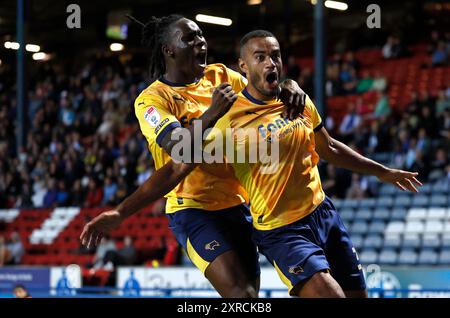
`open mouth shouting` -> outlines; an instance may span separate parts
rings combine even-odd
[[[207,51],[205,50],[200,50],[195,56],[195,60],[197,64],[201,67],[206,67]]]
[[[270,71],[265,75],[266,83],[271,91],[275,90],[277,89],[279,84],[278,73],[274,70],[275,71]]]

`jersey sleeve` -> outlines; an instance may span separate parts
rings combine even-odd
[[[320,115],[318,112],[316,107],[308,95],[306,98],[305,104],[305,108],[307,111],[312,121],[314,131],[316,131],[320,130],[323,126],[322,120]]]
[[[239,73],[231,69],[227,68],[226,69],[228,77],[228,81],[229,81],[234,91],[237,93],[241,92],[247,85],[248,83],[247,79],[242,75]]]
[[[155,141],[160,146],[164,137],[174,129],[181,126],[180,122],[177,119],[171,112],[167,101],[161,97],[156,95],[144,95],[137,98],[135,102],[135,114],[138,120],[142,132],[148,141]]]

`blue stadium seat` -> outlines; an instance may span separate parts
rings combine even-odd
[[[438,262],[438,253],[430,249],[425,249],[420,252],[418,258],[418,264],[421,265],[436,265]]]
[[[405,195],[399,195],[401,196],[396,196],[394,200],[394,205],[393,203],[394,208],[397,207],[402,207],[409,208],[410,204],[411,206],[411,201],[412,201],[410,197]]]
[[[355,216],[355,212],[354,212],[353,208],[342,208],[339,213],[340,217],[345,221],[345,220],[349,220],[353,221]]]
[[[410,249],[404,249],[400,251],[398,258],[398,264],[401,265],[414,265],[417,263],[418,259],[418,255],[414,250]]]
[[[360,200],[352,199],[347,199],[345,200],[344,200],[342,204],[342,208],[346,208],[350,207],[354,208],[358,207],[359,201]]]
[[[385,232],[387,235],[390,234],[400,234],[404,232],[405,228],[405,222],[397,221],[391,221],[393,222],[388,222]]]
[[[369,199],[364,199],[360,200],[359,208],[371,208],[375,207],[376,203],[376,200],[372,198],[367,198]]]
[[[421,221],[412,221],[408,220],[406,223],[405,229],[405,233],[408,234],[423,233],[425,228],[425,223]]]
[[[392,207],[393,203],[393,201],[392,197],[388,196],[382,196],[378,198],[376,205],[379,207]]]
[[[430,201],[429,205],[435,207],[447,207],[448,205],[448,200],[446,195],[442,194],[434,194],[430,197]]]
[[[425,224],[425,233],[432,233],[439,234],[443,232],[444,230],[444,222],[441,220],[437,220],[429,219]]]
[[[430,201],[428,196],[426,195],[417,195],[413,196],[411,207],[424,207],[428,206],[429,202]]]
[[[405,221],[407,214],[407,210],[404,208],[397,208],[399,207],[392,209],[391,214],[391,220],[394,221]]]
[[[421,246],[422,244],[420,236],[417,232],[416,234],[408,234],[404,235],[402,243],[402,247],[407,248],[417,248]]]
[[[351,233],[354,234],[366,234],[368,230],[368,226],[367,222],[363,221],[354,221],[351,227]]]
[[[440,238],[438,234],[424,234],[424,235],[422,238],[422,247],[425,248],[438,248],[441,246],[441,242]]]
[[[376,208],[374,211],[372,216],[374,220],[378,220],[387,221],[389,218],[390,220],[390,210],[386,208]]]
[[[383,247],[386,248],[398,248],[401,246],[402,240],[401,236],[399,234],[397,235],[388,235],[384,237]]]
[[[359,253],[359,257],[362,264],[369,264],[376,263],[378,260],[378,253],[373,249],[366,249]]]
[[[380,253],[379,255],[378,262],[383,265],[392,265],[396,264],[398,259],[398,255],[396,251],[392,249],[383,249]]]
[[[364,239],[363,246],[365,248],[379,248],[382,246],[383,242],[383,238],[379,235],[369,235]]]
[[[428,210],[425,208],[419,208],[415,207],[408,210],[407,219],[409,221],[419,221],[424,220],[427,218]]]
[[[362,209],[357,209],[355,213],[355,220],[359,220],[370,221],[372,218],[372,212],[370,209],[360,208]]]
[[[440,194],[440,193],[444,194],[449,193],[450,189],[450,184],[447,180],[441,181],[442,180],[438,181],[432,185],[432,193],[435,194]]]
[[[446,208],[442,207],[431,207],[428,209],[427,220],[442,220],[446,218],[447,213]]]
[[[368,234],[383,234],[384,231],[386,227],[385,222],[377,220],[375,220],[370,223],[368,231]]]
[[[445,249],[441,250],[438,261],[439,265],[450,265],[450,249]]]

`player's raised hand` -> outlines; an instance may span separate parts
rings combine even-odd
[[[291,120],[293,120],[300,116],[303,113],[306,101],[306,94],[294,80],[288,79],[279,84],[279,92],[278,98],[282,101],[286,108],[283,115],[288,117]]]
[[[409,191],[417,193],[419,192],[415,186],[422,186],[422,183],[417,179],[418,173],[416,172],[411,172],[395,169],[388,169],[387,171],[378,177],[380,181],[393,184],[399,188],[404,191]]]
[[[109,234],[111,231],[119,226],[123,219],[121,215],[118,211],[114,210],[110,210],[102,213],[96,217],[84,226],[83,230],[80,236],[80,240],[82,244],[88,248],[96,247],[98,245],[105,234]]]
[[[231,107],[238,97],[234,90],[232,88],[230,84],[226,82],[224,82],[214,89],[212,96],[212,102],[210,107],[210,111],[211,111],[219,118],[223,116]]]

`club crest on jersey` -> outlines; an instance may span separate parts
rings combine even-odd
[[[152,106],[145,112],[144,117],[144,118],[150,125],[150,126],[154,128],[159,124],[161,117],[159,113],[154,106]]]

